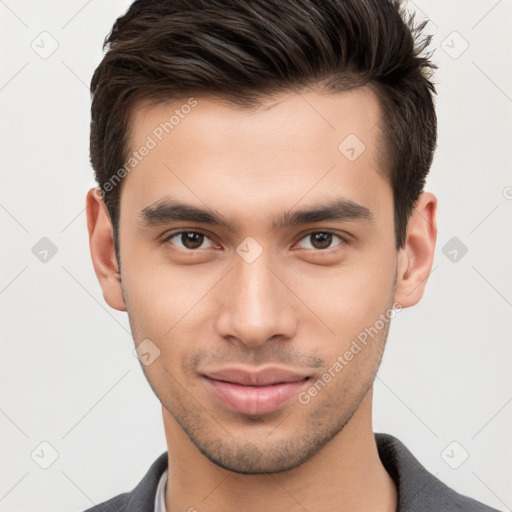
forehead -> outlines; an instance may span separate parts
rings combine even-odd
[[[256,108],[246,109],[209,97],[185,98],[156,105],[141,103],[132,113],[129,129],[129,154],[140,153],[126,176],[121,200],[144,207],[169,194],[187,201],[204,202],[207,197],[219,211],[244,204],[254,210],[274,204],[290,204],[299,201],[319,201],[315,196],[341,194],[350,200],[371,202],[387,183],[381,163],[380,125],[381,109],[376,96],[370,88],[359,88],[351,91],[333,94],[314,92],[299,94],[293,92],[274,96]]]
[[[343,135],[354,134],[364,142],[372,143],[372,135],[379,133],[378,124],[382,116],[381,105],[372,87],[366,86],[343,92],[333,93],[314,91],[300,93],[292,92],[277,94],[258,100],[258,104],[249,108],[239,106],[226,99],[211,97],[185,97],[175,100],[155,104],[150,100],[143,100],[133,107],[128,123],[129,147],[134,150],[146,135],[151,135],[160,143],[172,133],[174,141],[182,143],[189,138],[192,130],[195,137],[201,139],[204,147],[209,140],[213,146],[217,146],[220,139],[227,133],[240,135],[233,142],[247,142],[244,138],[245,132],[250,131],[253,136],[264,135],[277,141],[288,134],[287,149],[314,142],[319,138],[329,138],[334,143],[343,139]],[[252,147],[263,138],[251,142]]]

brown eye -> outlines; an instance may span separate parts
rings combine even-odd
[[[174,245],[176,245],[182,249],[193,250],[206,247],[201,247],[205,241],[210,241],[210,246],[206,246],[208,247],[212,246],[210,239],[204,234],[199,232],[191,231],[182,231],[177,233],[172,234],[165,239]]]
[[[315,232],[309,234],[304,237],[301,241],[309,241],[308,245],[301,248],[310,249],[314,249],[319,250],[328,249],[332,247],[332,243],[337,239],[343,243],[343,239],[339,236],[333,233],[327,232]]]

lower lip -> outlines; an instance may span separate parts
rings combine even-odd
[[[226,407],[237,412],[252,415],[258,415],[273,412],[299,393],[300,389],[305,385],[306,379],[298,381],[259,386],[249,386],[237,384],[206,378],[205,381],[216,396]]]

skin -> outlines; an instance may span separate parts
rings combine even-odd
[[[123,179],[120,205],[120,274],[114,251],[110,218],[100,195],[92,188],[87,195],[87,215],[92,261],[106,301],[114,310],[127,311],[136,345],[149,338],[161,352],[151,365],[141,367],[161,403],[169,460],[166,505],[168,510],[228,511],[287,510],[395,511],[396,488],[379,460],[372,428],[372,387],[388,334],[389,322],[306,405],[294,398],[275,411],[261,415],[236,413],[220,402],[205,384],[200,374],[233,364],[248,369],[279,366],[311,377],[302,390],[308,390],[350,347],[353,340],[397,303],[404,309],[420,301],[432,266],[436,235],[436,197],[427,191],[421,195],[410,218],[405,246],[396,251],[393,214],[393,193],[382,164],[379,103],[371,89],[364,88],[332,95],[309,91],[301,95],[285,94],[269,99],[257,110],[235,108],[212,98],[197,98],[198,105]],[[321,205],[335,198],[343,198],[368,208],[374,220],[345,218],[272,228],[271,220],[285,212]],[[149,226],[143,224],[140,211],[172,196],[175,200],[222,214],[234,228],[180,220]],[[180,102],[156,105],[139,104],[131,119],[130,149],[139,148],[159,123],[169,118]],[[367,148],[352,162],[337,149],[348,134],[356,134]],[[253,237],[263,252],[250,264],[235,251],[247,237]],[[205,233],[191,246],[179,236],[170,237],[181,230]],[[321,246],[312,235],[326,232],[336,234]]]

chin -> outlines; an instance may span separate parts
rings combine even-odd
[[[266,441],[263,445],[255,442],[237,440],[231,437],[219,440],[207,439],[203,436],[197,437],[186,431],[188,436],[200,452],[213,463],[222,468],[238,474],[261,474],[278,473],[294,469],[302,465],[323,448],[343,427],[345,422],[340,426],[325,428],[309,428],[299,436],[297,432],[295,439],[289,437],[272,442]]]
[[[268,455],[253,445],[246,446],[242,449],[239,449],[237,453],[229,454],[212,453],[211,451],[201,450],[202,453],[214,464],[222,468],[238,474],[250,475],[276,473],[287,471],[295,468],[301,465],[310,458],[311,454],[304,454],[300,457],[295,454],[284,454],[274,452]]]

